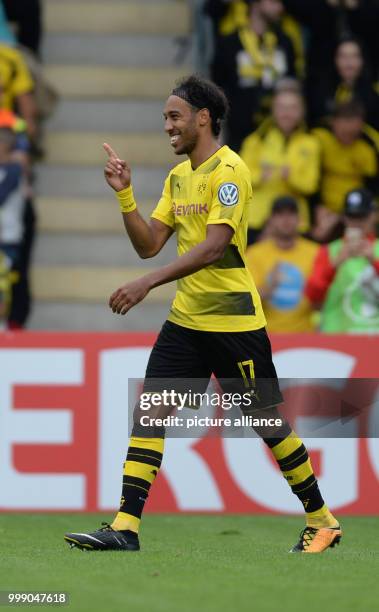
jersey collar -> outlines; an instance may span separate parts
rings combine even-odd
[[[192,168],[190,160],[189,161],[190,166],[193,173],[195,173],[202,169],[204,165],[207,165],[212,159],[221,154],[226,150],[227,146],[228,145],[223,145],[212,155],[205,160],[195,169]]]

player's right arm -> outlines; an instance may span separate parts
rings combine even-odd
[[[140,214],[137,208],[130,212],[122,213],[125,228],[135,250],[141,258],[147,258],[154,257],[162,248],[173,232],[173,228],[156,218],[152,218],[148,224]],[[103,146],[108,155],[108,159],[104,171],[105,177],[107,182],[116,192],[120,192],[131,187],[131,170],[125,160],[120,159],[114,150],[105,142]]]

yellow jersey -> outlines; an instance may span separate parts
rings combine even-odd
[[[215,332],[235,332],[255,330],[264,327],[266,323],[258,293],[251,275],[245,265],[246,236],[249,210],[252,205],[252,190],[249,170],[239,156],[225,145],[193,171],[190,159],[176,166],[169,174],[165,182],[162,197],[151,215],[176,231],[178,257],[187,252],[206,239],[207,224],[226,224],[233,228],[234,235],[221,260],[195,273],[180,279],[177,283],[177,290],[168,319],[174,323],[192,329]]]
[[[33,91],[34,85],[32,77],[20,51],[17,49],[0,44],[0,83],[3,89],[2,96],[2,106],[13,111],[16,98],[19,96]]]
[[[311,304],[304,294],[304,289],[306,282],[312,271],[314,262],[319,246],[309,240],[299,237],[292,248],[284,250],[278,248],[272,239],[264,240],[248,248],[246,255],[247,266],[253,274],[259,290],[266,285],[275,268],[279,273],[279,280],[270,298],[264,301],[264,308],[267,318],[269,332],[283,332],[287,333],[310,332],[314,330],[313,309]]]
[[[316,137],[299,128],[287,138],[269,119],[243,141],[240,154],[250,171],[252,184],[254,191],[254,203],[249,220],[249,227],[261,230],[270,216],[273,202],[279,196],[289,195],[296,198],[299,206],[300,224],[300,232],[306,232],[310,226],[310,219],[308,198],[316,192],[319,186],[320,172],[320,148]],[[272,173],[270,178],[265,180],[263,176],[263,166],[270,166]],[[288,176],[283,179],[282,172],[283,167],[288,167]]]
[[[345,196],[350,190],[364,187],[368,179],[376,177],[378,172],[378,133],[372,128],[365,128],[362,136],[350,145],[342,145],[334,135],[332,131],[326,128],[316,128],[313,132],[319,141],[321,146],[322,171],[321,190],[321,203],[332,211],[341,215],[343,211]]]

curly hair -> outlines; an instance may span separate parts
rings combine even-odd
[[[205,108],[208,109],[211,118],[212,132],[216,137],[220,134],[222,123],[225,120],[229,110],[229,103],[222,89],[213,82],[198,75],[194,74],[179,80],[171,94],[179,97],[186,101],[193,109],[198,110]]]

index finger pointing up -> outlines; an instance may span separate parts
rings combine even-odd
[[[111,158],[118,159],[118,155],[116,153],[111,147],[109,144],[105,143],[103,143],[103,147],[104,149],[107,153],[110,159]]]

